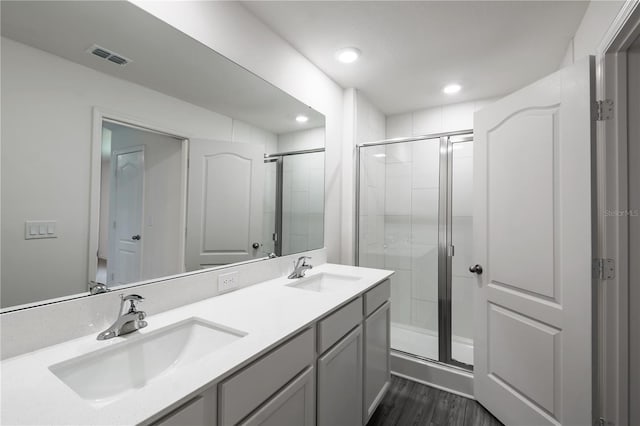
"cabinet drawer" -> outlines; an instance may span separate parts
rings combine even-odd
[[[387,279],[375,287],[364,294],[365,316],[369,316],[371,314],[380,306],[387,301],[390,297],[390,281],[391,280]]]
[[[362,298],[358,298],[330,315],[318,323],[318,353],[322,354],[334,344],[362,321]]]
[[[260,405],[304,369],[314,363],[314,334],[313,329],[308,329],[258,360],[222,383],[219,388],[220,400],[219,409],[221,425],[231,425],[237,423]]]

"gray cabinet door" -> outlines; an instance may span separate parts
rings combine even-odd
[[[363,353],[362,326],[358,325],[354,330],[341,340],[332,348],[318,359],[318,375],[317,422],[318,426],[347,426],[362,425],[362,375],[363,367],[362,363]]]
[[[269,353],[221,383],[219,387],[219,426],[226,426],[235,425],[259,407],[280,389],[288,383],[309,366],[313,365],[315,356],[315,334],[313,329],[307,329]]]
[[[387,302],[369,317],[365,320],[364,383],[364,417],[368,421],[383,397],[390,383],[390,336],[389,332],[390,318],[390,303]]]
[[[240,424],[243,426],[313,426],[315,423],[315,371],[313,367],[309,367],[262,406]]]

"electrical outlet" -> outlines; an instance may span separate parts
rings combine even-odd
[[[238,288],[239,284],[239,272],[238,271],[219,275],[218,278],[218,292],[224,292]]]

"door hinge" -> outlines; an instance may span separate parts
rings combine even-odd
[[[592,273],[593,278],[601,280],[609,280],[615,278],[615,261],[612,259],[601,259],[594,259],[592,263]]]
[[[451,245],[447,246],[447,255],[448,257],[452,257],[455,256],[455,249],[454,245]]]
[[[596,101],[596,106],[595,111],[596,117],[596,121],[603,121],[611,119],[613,116],[613,111],[614,105],[613,101],[609,99],[601,100]]]

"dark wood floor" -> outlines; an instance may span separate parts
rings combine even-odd
[[[503,425],[483,407],[474,400],[469,399],[418,383],[394,376],[392,376],[391,386],[385,397],[371,418],[367,426],[415,426],[424,425],[429,426],[433,425],[442,426],[499,426]]]

